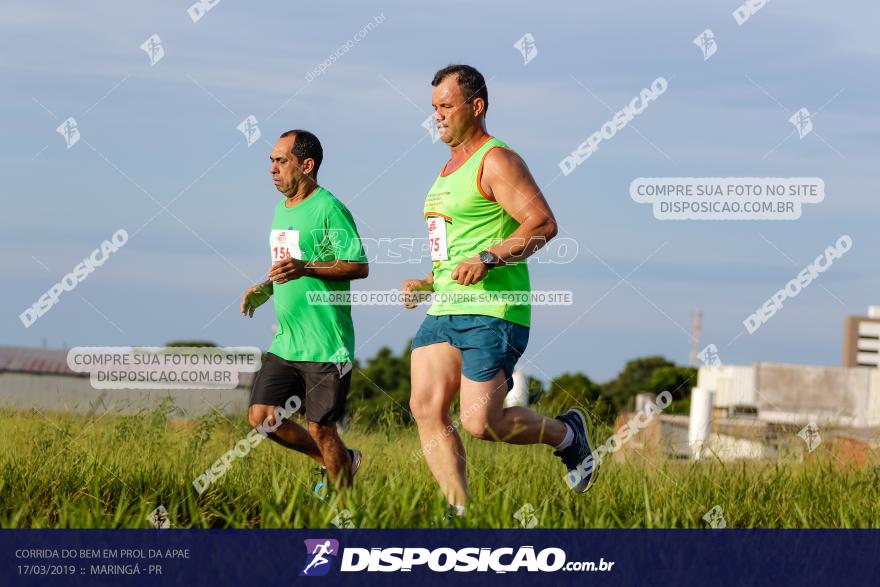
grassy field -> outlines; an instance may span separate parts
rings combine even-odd
[[[243,417],[234,423],[217,414],[191,422],[167,420],[162,411],[127,417],[112,415],[97,417],[0,411],[0,527],[125,528],[150,527],[145,517],[159,505],[165,505],[172,527],[328,527],[341,510],[334,497],[318,498],[312,490],[320,476],[311,460],[266,440],[244,457],[236,460],[224,477],[199,496],[191,481],[249,432]],[[880,523],[880,467],[845,468],[821,457],[804,464],[661,462],[651,466],[605,461],[597,484],[587,495],[575,495],[565,486],[562,466],[547,446],[518,447],[466,439],[473,502],[461,527],[521,527],[514,513],[531,503],[538,527],[707,527],[702,515],[720,505],[727,527],[877,527]],[[443,502],[418,451],[415,429],[389,425],[367,433],[356,425],[345,437],[347,443],[364,451],[364,463],[345,505],[357,527],[445,527]]]

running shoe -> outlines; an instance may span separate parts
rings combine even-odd
[[[350,457],[351,463],[351,470],[352,478],[356,474],[361,464],[362,458],[362,454],[360,450],[354,449],[347,449]],[[320,468],[321,472],[326,471],[326,467],[322,465]]]
[[[362,454],[360,450],[354,449],[348,449],[351,461],[351,473],[353,478],[357,472],[361,464],[362,458]]]
[[[554,455],[558,456],[568,469],[567,481],[572,490],[578,493],[584,493],[590,489],[595,479],[599,464],[595,460],[595,453],[590,443],[588,423],[583,414],[578,409],[571,409],[556,418],[570,427],[574,435],[571,445],[564,449],[554,451]]]

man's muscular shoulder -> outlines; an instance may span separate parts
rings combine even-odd
[[[523,159],[516,153],[508,148],[502,147],[496,147],[489,150],[484,159],[482,174],[480,182],[482,190],[492,197],[492,188],[499,182],[510,184],[516,182],[525,176],[529,176],[528,168]]]

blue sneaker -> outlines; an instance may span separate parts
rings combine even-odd
[[[568,470],[566,480],[574,492],[584,493],[590,489],[596,477],[598,465],[595,460],[595,454],[590,442],[587,420],[579,410],[571,409],[556,417],[572,429],[574,437],[570,446],[561,450],[554,451],[554,455],[558,456],[566,466]]]

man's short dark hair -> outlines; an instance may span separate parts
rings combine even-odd
[[[280,135],[280,139],[291,135],[295,135],[291,152],[301,164],[307,158],[313,159],[315,163],[314,172],[315,178],[323,159],[323,151],[321,143],[315,135],[308,131],[300,129],[296,129],[287,131]]]
[[[434,76],[431,85],[435,87],[439,85],[443,80],[452,75],[456,75],[458,83],[466,102],[471,102],[473,99],[478,97],[483,99],[486,109],[488,109],[488,93],[484,76],[475,68],[471,66],[463,64],[453,64],[439,70]]]

